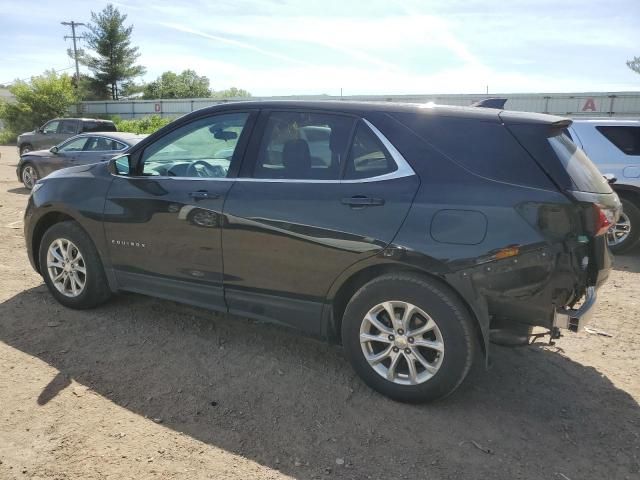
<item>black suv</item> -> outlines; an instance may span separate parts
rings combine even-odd
[[[314,335],[341,342],[355,370],[372,388],[401,401],[424,401],[448,395],[464,380],[477,353],[488,359],[490,338],[525,341],[532,325],[544,327],[555,337],[561,328],[580,329],[592,309],[596,288],[608,277],[611,263],[604,234],[620,213],[619,199],[583,152],[563,133],[571,121],[557,117],[486,109],[338,102],[238,102],[203,109],[178,119],[133,147],[129,153],[109,162],[57,171],[35,184],[25,215],[25,236],[30,260],[58,301],[71,308],[93,308],[118,291],[136,292],[287,325]]]

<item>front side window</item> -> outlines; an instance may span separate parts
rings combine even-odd
[[[89,139],[88,137],[80,137],[67,142],[60,147],[59,147],[58,151],[67,153],[72,152],[79,152],[83,150]]]
[[[57,132],[60,121],[51,121],[46,124],[43,128],[43,133],[50,134],[58,133]]]
[[[226,177],[240,137],[250,114],[246,113],[229,113],[198,119],[171,132],[158,140],[144,150],[142,159],[143,163],[143,175],[152,176],[219,178]]]
[[[305,112],[273,112],[269,117],[265,128],[253,174],[255,178],[272,179],[301,179],[336,180],[340,178],[341,167],[344,162],[354,121],[351,117],[329,114]]]
[[[344,179],[362,179],[375,177],[387,174],[397,170],[397,166],[378,138],[374,134],[366,125],[360,123],[357,128],[347,163]]]

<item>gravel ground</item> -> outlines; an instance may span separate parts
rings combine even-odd
[[[513,349],[493,347],[493,368],[475,367],[462,387],[447,400],[422,406],[398,404],[370,391],[352,372],[339,347],[330,346],[275,326],[233,317],[227,318],[202,310],[137,295],[121,295],[99,309],[75,312],[56,304],[28,263],[22,233],[22,213],[28,196],[15,177],[16,151],[11,147],[0,148],[0,478],[96,479],[151,478],[280,479],[284,478],[395,479],[640,479],[640,335],[637,327],[640,310],[640,252],[616,259],[616,269],[601,293],[593,325],[613,335],[609,337],[585,333],[566,335],[555,346],[539,345]]]

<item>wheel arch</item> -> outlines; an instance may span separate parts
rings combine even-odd
[[[620,197],[628,200],[633,203],[640,209],[640,188],[632,185],[619,185],[613,184],[612,186],[614,190]]]
[[[341,343],[341,332],[342,318],[348,302],[361,287],[375,278],[390,273],[410,273],[419,275],[437,283],[449,291],[459,299],[466,308],[473,321],[474,331],[484,356],[487,357],[487,339],[478,317],[477,308],[473,308],[469,301],[449,282],[442,276],[414,266],[402,263],[381,263],[366,266],[350,273],[344,280],[334,283],[329,296],[325,327],[326,336],[337,343]]]
[[[37,272],[41,274],[39,255],[41,242],[45,232],[54,225],[66,221],[74,221],[84,230],[81,224],[75,218],[68,214],[60,211],[51,211],[43,215],[37,222],[33,230],[31,241],[32,250],[33,254],[33,258]]]

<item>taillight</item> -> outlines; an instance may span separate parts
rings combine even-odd
[[[616,210],[610,209],[598,204],[593,204],[594,213],[595,217],[595,235],[601,235],[606,233],[609,229],[616,221]]]

